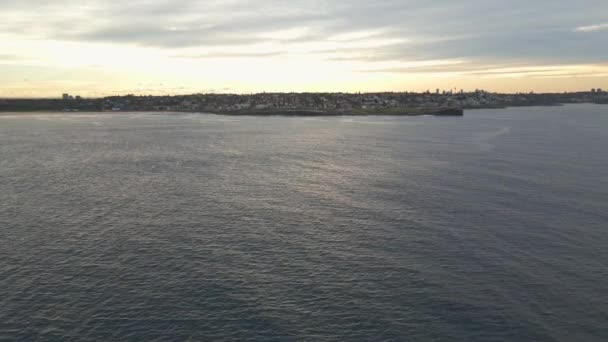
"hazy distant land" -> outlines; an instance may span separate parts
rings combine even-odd
[[[49,111],[76,112],[80,111],[95,112],[153,111],[164,112],[199,112],[228,115],[287,116],[393,115],[400,116],[434,115],[441,116],[462,116],[465,109],[499,108],[519,106],[551,106],[572,103],[587,103],[608,104],[608,93],[598,88],[588,92],[537,94],[533,93],[507,94],[492,93],[481,90],[470,92],[441,91],[418,93],[403,92],[365,93],[269,93],[247,94],[201,94],[166,96],[140,96],[130,95],[99,98],[86,98],[65,94],[59,99],[8,99],[0,100],[0,112],[24,112]]]

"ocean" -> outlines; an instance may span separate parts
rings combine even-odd
[[[116,113],[0,113],[0,341],[203,341],[220,340],[315,341],[608,341],[608,105],[578,105],[467,111],[464,117],[233,117],[202,114]]]

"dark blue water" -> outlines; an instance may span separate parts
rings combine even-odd
[[[0,340],[49,341],[281,340],[542,341],[608,341],[608,106],[578,105],[564,107],[471,111],[463,118],[418,117],[238,118],[209,115],[105,114],[2,114],[0,120]]]

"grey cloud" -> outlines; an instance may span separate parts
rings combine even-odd
[[[261,41],[261,39],[249,37],[239,34],[219,30],[214,27],[206,28],[202,27],[198,28],[180,28],[162,27],[146,25],[141,26],[129,25],[123,26],[107,27],[80,33],[63,35],[62,38],[73,40],[99,41],[108,42],[133,43],[145,46],[153,46],[169,48],[173,48],[197,46],[216,46],[240,44],[248,44]]]
[[[163,0],[137,0],[121,3],[98,0],[14,1],[0,0],[0,29],[12,32],[36,35],[43,38],[83,41],[102,41],[172,49],[194,47],[217,47],[258,43],[274,40],[261,35],[266,32],[305,27],[309,29],[306,35],[279,43],[326,42],[330,36],[342,33],[370,30],[377,30],[382,33],[377,38],[396,38],[413,39],[407,43],[388,45],[371,49],[339,49],[327,51],[328,59],[337,60],[385,61],[389,60],[462,59],[473,61],[498,60],[502,63],[517,63],[521,61],[545,63],[594,63],[608,60],[607,31],[596,28],[607,21],[608,2],[601,0],[581,0],[576,3],[569,0],[521,0],[499,1],[477,0],[438,0],[433,2],[418,0],[387,0],[376,2],[365,0],[340,1],[336,0],[260,0],[253,2],[242,0],[177,1]],[[21,13],[17,22],[14,15],[2,16],[10,11]],[[225,56],[230,58],[232,53],[226,51]]]

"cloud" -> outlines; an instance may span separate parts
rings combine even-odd
[[[469,74],[505,68],[552,65],[576,65],[601,63],[608,60],[608,48],[602,31],[607,29],[608,2],[604,0],[581,0],[576,5],[570,0],[517,0],[503,1],[471,0],[382,0],[256,0],[133,0],[126,2],[98,0],[0,0],[0,37],[3,47],[0,62],[5,65],[23,61],[13,56],[27,55],[38,61],[49,60],[48,53],[33,46],[24,52],[21,46],[33,42],[39,42],[51,51],[53,42],[70,45],[77,52],[77,46],[96,47],[109,54],[109,60],[119,63],[120,53],[134,61],[145,55],[171,59],[168,74],[202,64],[209,66],[221,59],[252,72],[262,64],[273,65],[274,60],[282,60],[296,70],[303,65],[329,65],[327,72],[343,68],[372,77],[382,73],[406,74],[415,73],[438,73]],[[486,72],[479,77],[498,77],[514,73]],[[94,58],[86,64],[112,65],[101,58]],[[455,61],[459,63],[432,64],[438,61]],[[133,61],[127,69],[141,64]],[[534,73],[515,73],[532,77]],[[8,41],[15,42],[12,47],[7,46]]]
[[[7,54],[0,54],[0,61],[16,61],[20,59],[19,56],[15,55]]]
[[[508,78],[535,78],[540,79],[563,78],[591,78],[606,77],[608,74],[608,64],[584,65],[574,65],[570,64],[554,65],[544,65],[522,64],[518,65],[506,64],[486,64],[472,63],[464,61],[426,61],[423,63],[413,63],[408,66],[404,66],[385,69],[374,69],[362,70],[363,72],[382,73],[425,74],[438,74],[468,76],[479,78],[505,79]]]
[[[599,1],[587,0],[589,6],[573,6],[569,0],[539,0],[532,3],[522,0],[513,0],[508,3],[487,2],[482,0],[429,2],[418,0],[387,0],[379,3],[360,0],[346,2],[334,0],[292,1],[266,0],[256,1],[255,6],[245,0],[207,1],[182,0],[178,2],[166,0],[139,0],[121,4],[90,0],[85,6],[70,0],[64,0],[46,8],[53,13],[69,12],[71,18],[78,17],[88,22],[65,26],[66,20],[55,20],[47,25],[46,38],[128,44],[166,49],[199,48],[224,48],[227,56],[235,55],[234,49],[244,45],[269,44],[282,51],[300,51],[319,46],[334,46],[336,52],[330,57],[363,61],[376,60],[494,59],[499,58],[505,60],[524,59],[569,62],[595,62],[608,59],[608,47],[604,44],[598,44],[597,37],[582,38],[569,30],[573,23],[601,17],[602,9],[608,12],[608,4]],[[598,31],[606,26],[599,25],[581,27],[582,32]],[[43,25],[48,19],[37,18]]]
[[[585,26],[581,26],[576,28],[576,31],[579,32],[594,32],[599,31],[608,30],[608,23],[602,23],[604,24],[600,24]]]
[[[172,56],[173,58],[192,59],[206,59],[229,58],[263,58],[281,56],[285,54],[285,52],[279,51],[272,51],[270,52],[220,52],[201,54],[188,54],[176,55]]]

